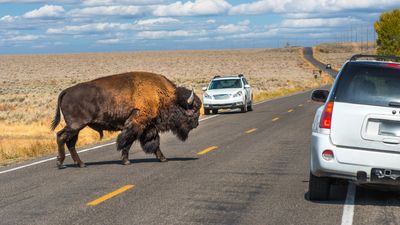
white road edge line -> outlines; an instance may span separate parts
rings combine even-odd
[[[57,159],[55,158],[57,157],[52,157],[46,159],[35,162],[17,167],[2,171],[0,171],[0,174],[3,174],[18,170],[36,165],[50,161]],[[257,105],[276,100],[283,98],[289,97],[297,95],[303,94],[310,91],[311,90],[307,90],[305,91],[299,92],[288,95],[262,101],[254,103],[253,105]],[[117,143],[115,142],[111,142],[106,144],[95,146],[95,147],[84,149],[77,152],[79,153],[86,152],[101,148],[107,146],[112,145]],[[213,118],[220,116],[218,115],[213,115],[211,116],[210,116],[200,119],[199,122]],[[66,154],[66,156],[70,156],[70,154]]]
[[[347,194],[344,206],[343,207],[343,211],[341,225],[352,225],[353,223],[354,211],[354,207],[356,191],[356,187],[354,183],[350,182],[348,184]]]
[[[49,158],[35,162],[17,167],[2,171],[0,171],[0,174],[3,174],[14,171],[29,167],[39,164],[41,164],[49,161],[56,160],[56,157],[52,157],[50,158]],[[111,145],[116,144],[116,142],[110,142],[110,143],[99,145],[91,148],[83,149],[77,152],[80,153],[87,152]],[[217,115],[213,115],[199,120],[199,122],[213,118],[219,116]],[[70,154],[66,154],[66,156],[70,156]]]

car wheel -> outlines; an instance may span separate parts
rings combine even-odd
[[[248,112],[249,111],[253,111],[253,105],[251,100],[248,106],[247,107]]]
[[[246,100],[241,108],[241,112],[243,113],[246,113],[248,108],[247,106],[247,102]]]
[[[318,200],[322,201],[329,200],[329,195],[331,183],[331,179],[327,177],[320,177],[314,176],[310,171],[309,188],[309,199],[312,200]]]
[[[219,113],[218,112],[218,109],[212,109],[212,113],[215,114]]]
[[[210,110],[208,109],[204,109],[204,114],[206,115],[210,115]]]

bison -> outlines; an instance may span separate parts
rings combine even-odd
[[[135,140],[139,140],[144,152],[154,154],[160,162],[168,161],[160,150],[160,132],[172,131],[182,142],[186,140],[190,131],[198,126],[199,112],[201,105],[200,99],[193,91],[183,87],[178,87],[164,76],[152,73],[142,72],[130,72],[121,74],[113,75],[78,84],[64,90],[59,94],[56,112],[51,125],[53,131],[60,122],[60,110],[63,115],[66,124],[64,128],[57,132],[58,155],[57,160],[57,168],[64,168],[65,150],[64,145],[66,144],[76,165],[80,167],[86,167],[78,155],[75,148],[80,130],[87,126],[98,132],[102,138],[103,130],[112,131],[121,131],[116,140],[117,150],[121,152],[122,164],[126,165],[130,163],[128,155],[131,146]]]

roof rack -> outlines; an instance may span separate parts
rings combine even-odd
[[[221,77],[220,75],[216,75],[216,77],[215,75],[213,79]]]
[[[396,61],[400,61],[400,57],[394,56],[375,55],[370,55],[356,54],[351,57],[350,61],[354,61],[359,59],[362,58],[374,58],[380,61],[384,61],[386,59],[391,59]]]
[[[238,77],[244,77],[244,74],[239,74]]]

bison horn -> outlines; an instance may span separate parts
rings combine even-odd
[[[194,101],[194,91],[192,87],[192,91],[190,96],[187,101],[188,105],[191,106],[193,105]]]

